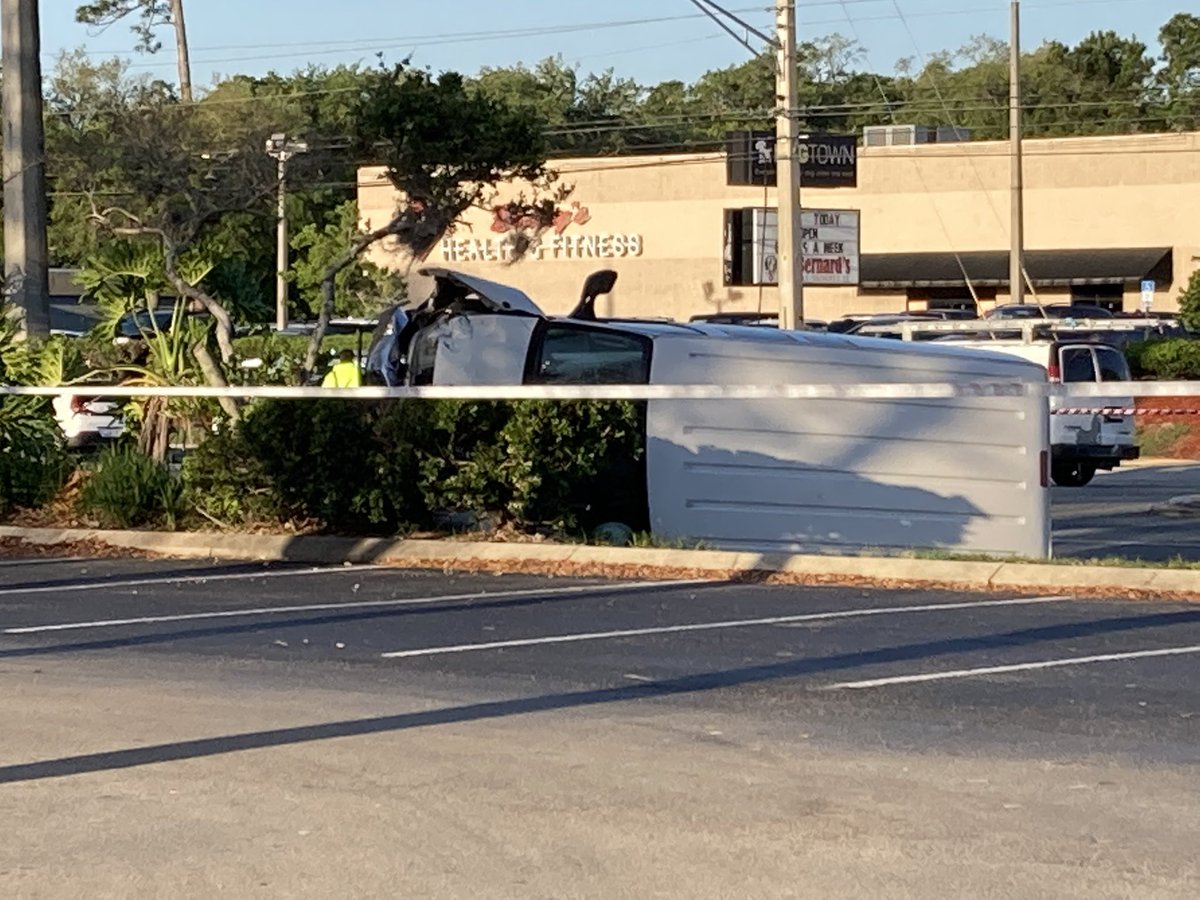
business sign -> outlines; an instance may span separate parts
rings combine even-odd
[[[798,139],[794,151],[800,165],[801,187],[856,187],[858,139],[851,135],[809,134]],[[776,159],[776,133],[767,131],[741,131],[728,133],[726,140],[727,166],[727,184],[732,185],[776,186],[778,181]]]
[[[803,283],[808,284],[835,285],[858,285],[860,278],[860,214],[858,210],[801,210]]]
[[[858,210],[801,210],[802,284],[809,285],[858,285],[860,277],[860,214]],[[778,285],[778,212],[773,208],[726,209],[725,222],[724,283],[728,286]]]
[[[639,233],[566,233],[574,226],[586,226],[592,221],[590,210],[575,200],[569,207],[557,209],[549,227],[545,229],[540,221],[530,218],[515,221],[508,207],[499,206],[494,209],[490,231],[499,236],[494,238],[444,238],[440,244],[441,260],[448,262],[490,262],[513,263],[518,257],[516,250],[519,239],[524,235],[530,236],[530,242],[522,258],[536,260],[623,259],[641,257],[644,250],[644,237]]]

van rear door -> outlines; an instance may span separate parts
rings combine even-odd
[[[1134,422],[1132,414],[1122,411],[1133,407],[1135,400],[1131,394],[1124,393],[1114,396],[1101,398],[1097,406],[1110,408],[1110,412],[1101,416],[1101,443],[1105,445],[1130,446],[1135,443]],[[1102,382],[1119,382],[1122,391],[1127,391],[1132,378],[1128,364],[1123,354],[1115,348],[1102,346],[1092,348],[1095,355],[1098,380]]]
[[[1084,455],[1104,447],[1114,448],[1131,447],[1135,444],[1132,416],[1118,411],[1131,407],[1134,401],[1126,388],[1114,396],[1067,399],[1051,398],[1052,417],[1051,444],[1078,447]],[[1127,386],[1131,379],[1129,368],[1121,352],[1109,346],[1079,343],[1058,345],[1057,352],[1061,381],[1066,384],[1116,382]],[[1063,413],[1062,409],[1086,409],[1090,411]],[[1101,413],[1100,409],[1110,409],[1108,413]]]

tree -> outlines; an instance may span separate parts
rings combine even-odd
[[[106,176],[99,169],[105,161],[93,155],[92,148],[107,144],[113,116],[145,104],[164,104],[174,102],[176,96],[171,86],[160,80],[130,76],[128,62],[117,59],[95,61],[81,50],[61,53],[46,82],[45,123],[49,201],[48,241],[52,265],[75,267],[96,249],[101,236],[89,221],[90,201],[80,186],[102,182]]]
[[[576,104],[579,81],[576,70],[565,63],[561,56],[546,58],[531,68],[521,64],[510,67],[483,67],[474,80],[480,90],[488,97],[498,102],[512,107],[528,109],[548,126],[554,128],[566,122],[569,112]]]
[[[566,194],[553,191],[554,176],[545,166],[546,146],[543,121],[529,109],[495,99],[451,71],[435,75],[400,64],[373,70],[354,102],[352,137],[355,148],[362,156],[383,165],[385,176],[397,192],[398,204],[391,219],[362,232],[326,267],[321,281],[322,303],[318,322],[308,346],[304,367],[306,374],[314,369],[329,318],[335,309],[337,275],[381,239],[390,238],[416,259],[421,257],[473,207],[495,202],[497,185],[514,181],[531,184],[534,196],[517,198],[507,204],[510,220],[520,225],[513,253],[519,255],[529,248],[529,232],[540,232],[552,223],[557,204]]]
[[[199,254],[210,264],[222,256],[222,229],[231,217],[258,216],[265,224],[271,222],[276,181],[273,163],[262,150],[266,134],[247,134],[242,141],[213,146],[194,108],[149,96],[136,106],[122,106],[104,113],[104,127],[74,133],[78,157],[88,163],[71,171],[69,178],[60,178],[59,185],[87,198],[90,209],[89,219],[107,235],[155,240],[161,249],[163,274],[176,295],[205,310],[210,318],[204,337],[190,348],[208,384],[224,387],[228,382],[222,365],[232,359],[233,315],[203,280],[192,283],[183,268],[183,261]],[[238,417],[237,406],[228,401],[221,405],[232,418]],[[210,342],[219,350],[220,363],[214,358]]]
[[[193,102],[189,56],[183,7],[183,0],[93,0],[78,7],[76,13],[76,20],[81,23],[105,28],[121,19],[136,13],[140,19],[131,29],[138,38],[138,50],[149,53],[154,53],[161,49],[161,42],[157,39],[156,30],[165,25],[172,25],[175,33],[177,64],[179,79],[180,97],[186,103]]]
[[[1200,332],[1200,270],[1196,270],[1191,276],[1187,284],[1178,299],[1181,323],[1191,332]]]
[[[1187,130],[1196,128],[1200,122],[1200,17],[1185,13],[1179,13],[1171,18],[1159,31],[1159,40],[1163,50],[1161,58],[1164,64],[1157,76],[1165,94],[1165,114],[1167,126],[1174,130]]]
[[[776,61],[773,53],[765,53],[739,65],[706,72],[692,85],[690,90],[696,140],[710,142],[714,146],[720,145],[727,131],[745,129],[773,130],[775,126],[774,114],[776,90]]]
[[[353,243],[360,233],[358,205],[351,199],[340,205],[332,218],[323,225],[309,223],[291,238],[291,247],[298,254],[292,266],[291,276],[301,300],[311,310],[319,310],[322,297],[322,285],[326,268]],[[376,314],[385,306],[395,302],[404,291],[405,279],[400,274],[383,269],[369,261],[360,261],[341,270],[336,277],[335,312],[344,316],[362,316]]]

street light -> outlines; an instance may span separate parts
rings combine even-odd
[[[288,162],[294,155],[308,153],[309,147],[305,141],[290,140],[285,133],[274,133],[266,141],[266,153],[278,162],[277,241],[276,329],[281,331],[287,328],[288,322],[287,296],[288,244],[288,227],[286,209],[286,182]]]

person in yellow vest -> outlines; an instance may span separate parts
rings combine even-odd
[[[362,383],[360,370],[354,351],[347,349],[343,349],[338,356],[339,361],[333,365],[323,380],[322,387],[347,388],[360,387]]]

